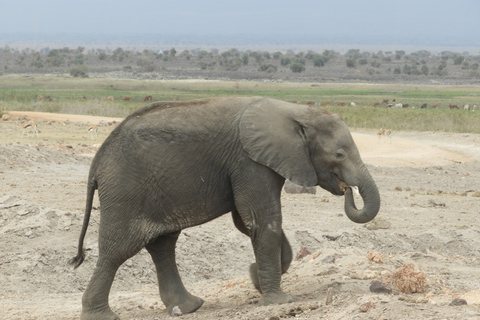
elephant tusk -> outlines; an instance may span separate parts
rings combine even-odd
[[[350,187],[355,194],[359,196],[360,195],[358,186],[350,186]]]
[[[351,188],[353,192],[357,195],[360,195],[358,186],[351,186],[342,181],[341,181],[339,185],[340,188],[344,193],[347,188]]]

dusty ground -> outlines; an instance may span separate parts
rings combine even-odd
[[[284,289],[295,297],[295,303],[263,307],[256,306],[259,296],[250,283],[247,270],[254,257],[249,240],[235,229],[228,215],[210,223],[183,231],[177,247],[178,264],[187,288],[207,301],[197,313],[182,316],[187,319],[352,319],[480,319],[480,228],[478,224],[480,213],[480,135],[466,134],[393,132],[392,138],[378,139],[375,132],[353,132],[361,153],[380,189],[382,198],[381,210],[374,224],[356,225],[343,214],[343,199],[318,188],[316,194],[283,194],[284,227],[295,253],[306,250],[311,253],[293,262],[282,283]],[[111,119],[30,114],[39,123],[40,137],[23,136],[15,121],[1,121],[0,129],[0,319],[77,319],[81,310],[81,297],[96,262],[99,210],[94,210],[86,239],[87,259],[79,269],[73,270],[66,263],[76,252],[76,247],[83,216],[87,175],[91,158],[98,147],[115,125]],[[113,286],[110,301],[113,310],[124,319],[170,319],[158,295],[154,268],[147,253],[143,251],[120,268]],[[391,281],[393,272],[406,263],[412,263],[427,275],[424,293],[403,294]],[[393,290],[392,294],[371,293],[369,287],[373,280],[381,280]],[[95,140],[85,131],[89,124],[102,124]],[[468,305],[449,306],[453,298],[464,298]],[[327,303],[327,292],[331,292],[332,301]],[[372,249],[379,253],[369,259]]]

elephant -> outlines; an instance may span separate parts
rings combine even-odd
[[[86,205],[77,254],[70,262],[76,268],[84,261],[85,253],[83,247],[91,212],[94,195],[97,189],[100,205],[100,220],[98,241],[99,255],[93,274],[82,298],[82,319],[119,319],[109,306],[108,297],[115,274],[120,265],[144,248],[149,252],[156,268],[160,296],[170,315],[175,312],[190,313],[201,307],[204,300],[189,293],[183,284],[176,266],[175,253],[176,242],[183,229],[205,223],[231,211],[235,227],[251,239],[255,261],[250,267],[250,279],[261,294],[259,305],[287,303],[292,301],[292,297],[281,290],[281,276],[287,271],[292,259],[292,250],[282,228],[281,191],[286,179],[304,187],[319,186],[333,194],[345,196],[344,209],[348,218],[357,223],[365,223],[374,219],[380,208],[380,195],[375,183],[362,160],[348,128],[339,115],[311,106],[294,104],[264,97],[217,97],[182,101],[166,101],[154,102],[135,111],[114,129],[101,146],[92,161],[88,177]],[[363,208],[357,209],[352,193],[357,187],[363,200]]]

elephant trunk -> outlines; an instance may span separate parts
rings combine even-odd
[[[354,201],[352,192],[352,188],[347,188],[345,191],[345,204],[344,206],[347,217],[354,222],[359,223],[366,223],[374,219],[379,211],[380,205],[380,196],[374,180],[366,170],[365,174],[365,178],[362,184],[358,186],[360,194],[363,200],[364,204],[363,208],[361,210],[357,209]]]

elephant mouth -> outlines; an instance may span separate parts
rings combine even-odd
[[[358,186],[352,186],[348,184],[342,180],[334,173],[332,173],[333,177],[336,182],[335,184],[336,184],[341,192],[342,196],[348,188],[351,188],[353,192],[357,195],[361,194],[359,192]]]

